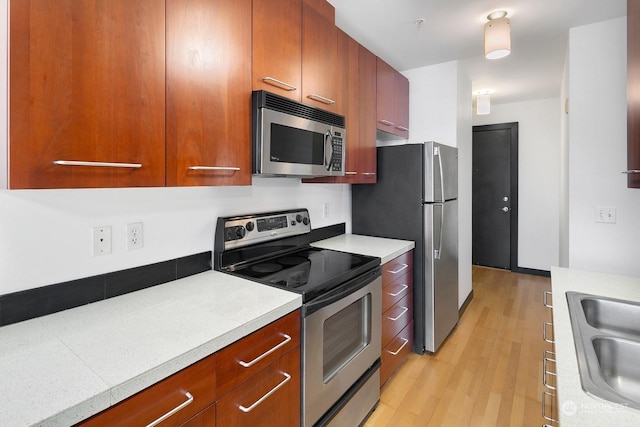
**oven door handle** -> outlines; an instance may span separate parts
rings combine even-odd
[[[380,266],[348,282],[331,292],[307,302],[303,307],[305,317],[314,312],[335,302],[340,300],[349,295],[367,286],[377,277],[381,275],[381,271]]]

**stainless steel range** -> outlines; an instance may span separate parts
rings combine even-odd
[[[302,316],[302,401],[301,426],[358,426],[379,402],[379,373],[381,346],[381,281],[380,258],[311,247],[310,242],[311,223],[307,209],[218,218],[214,249],[214,269],[301,294],[303,299]]]

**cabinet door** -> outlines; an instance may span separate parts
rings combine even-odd
[[[270,0],[268,1],[253,1],[253,13],[252,28],[253,52],[252,56],[253,66],[253,90],[265,90],[301,102],[301,0]]]
[[[358,162],[359,176],[358,183],[375,183],[377,176],[376,126],[376,115],[377,111],[376,106],[377,100],[376,87],[377,83],[376,76],[376,56],[372,53],[362,46],[359,46],[359,61],[358,82],[359,86],[358,95],[359,142],[358,147]]]
[[[378,57],[376,65],[377,69],[376,73],[377,81],[377,129],[389,133],[393,133],[395,127],[394,116],[394,74],[395,70],[385,62]]]
[[[629,171],[640,170],[640,2],[636,1],[627,1],[627,8],[627,99],[628,104],[627,113],[627,168]],[[640,188],[640,173],[628,173],[628,188]]]
[[[342,77],[338,60],[338,30],[334,23],[335,8],[324,0],[302,0],[302,102],[313,106],[339,114],[344,114],[342,87]]]
[[[167,186],[222,185],[251,185],[251,25],[251,0],[185,0],[167,2]]]
[[[394,134],[406,139],[409,137],[409,82],[407,78],[395,70],[394,77],[394,121],[396,124]]]
[[[255,375],[220,399],[217,403],[217,425],[227,427],[245,426],[249,427],[262,426],[274,426],[290,427],[300,426],[300,352],[298,347]]]
[[[164,42],[165,4],[164,0],[111,0],[107,2],[95,0],[23,0],[10,2],[10,101],[9,188],[127,187],[132,186],[164,186],[165,46]]]

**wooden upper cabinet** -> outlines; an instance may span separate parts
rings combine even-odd
[[[253,18],[252,22],[253,52],[252,58],[253,66],[253,79],[252,84],[253,90],[264,90],[301,102],[301,35],[302,15],[301,0],[264,0],[262,1],[253,1]]]
[[[302,0],[302,102],[309,105],[339,114],[344,114],[344,105],[341,66],[338,60],[338,29],[335,25],[335,10],[333,6],[324,0]]]
[[[359,175],[358,183],[375,183],[377,178],[376,124],[377,102],[376,56],[368,50],[360,45],[358,50],[359,58],[359,71],[358,76],[359,91],[358,95],[359,105],[356,106],[357,112],[353,111],[352,114],[358,114],[359,123],[358,166]]]
[[[640,2],[636,1],[627,1],[627,100],[628,104],[627,109],[627,168],[629,172],[636,171],[640,171]],[[628,173],[628,188],[640,188],[640,173]]]
[[[20,0],[10,2],[10,48],[9,89],[10,95],[9,188],[56,188],[164,186],[165,46],[164,42],[165,0],[111,0],[107,2],[95,0],[73,1]]]
[[[377,129],[396,136],[407,139],[409,132],[409,84],[408,79],[385,62],[377,57]]]
[[[184,0],[167,2],[166,42],[167,46],[167,136],[166,140],[167,158],[167,186],[220,185],[251,185],[251,25],[251,0]]]

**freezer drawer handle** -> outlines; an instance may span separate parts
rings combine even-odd
[[[397,316],[393,318],[388,316],[387,317],[388,319],[392,321],[396,321],[401,317],[409,310],[408,307],[406,307],[402,306],[402,312]]]
[[[402,289],[399,291],[395,293],[387,293],[389,296],[396,297],[404,292],[409,286],[405,284],[401,285]]]
[[[406,345],[409,341],[408,339],[404,338],[400,338],[403,342],[403,344],[394,352],[387,350],[386,349],[387,353],[388,353],[394,356],[396,356]]]
[[[256,358],[249,362],[239,361],[240,365],[246,368],[250,367],[261,360],[288,343],[293,338],[285,333],[281,335],[286,339],[280,343],[264,353]]]
[[[173,409],[157,419],[146,426],[147,427],[153,427],[157,425],[173,415],[183,409],[194,401],[194,397],[187,391],[184,396],[188,399],[187,400]]]
[[[401,264],[402,267],[397,270],[386,270],[391,274],[397,274],[409,267],[408,266],[407,264]]]
[[[268,398],[279,389],[283,386],[291,379],[291,375],[285,372],[281,372],[286,378],[282,381],[267,393],[251,405],[247,407],[240,405],[239,409],[244,412],[247,413],[251,411],[261,404],[262,402]]]

